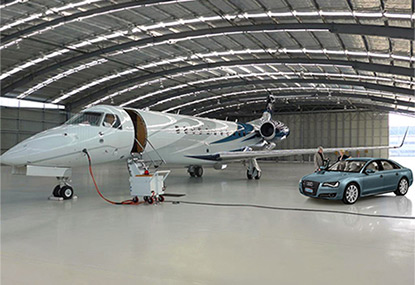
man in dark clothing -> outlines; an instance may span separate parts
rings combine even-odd
[[[319,146],[318,150],[315,154],[314,157],[314,161],[315,171],[321,170],[320,169],[320,167],[324,165],[325,161],[324,155],[323,152],[323,147],[321,146]]]

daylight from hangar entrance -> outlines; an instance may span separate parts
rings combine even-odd
[[[398,145],[400,142],[407,129],[408,131],[407,137],[405,143],[402,148],[396,149],[390,149],[389,154],[390,158],[410,168],[415,172],[415,117],[407,116],[393,113],[389,113],[389,136],[390,144]]]

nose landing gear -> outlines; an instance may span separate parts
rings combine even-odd
[[[52,194],[49,198],[49,200],[56,200],[58,201],[72,199],[77,198],[77,196],[74,196],[74,192],[72,186],[68,183],[70,179],[66,177],[58,177],[59,183],[53,190]]]

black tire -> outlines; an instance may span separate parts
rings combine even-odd
[[[359,186],[355,183],[351,183],[347,185],[344,191],[342,202],[346,204],[353,204],[357,201],[360,196],[360,191]]]
[[[59,193],[60,189],[61,189],[60,185],[57,185],[53,190],[52,195],[55,197],[61,197]]]
[[[65,200],[70,199],[72,198],[74,191],[73,193],[73,188],[70,186],[66,185],[62,187],[59,192],[60,197],[64,198]]]
[[[249,173],[249,170],[247,170],[247,178],[250,180],[254,179],[253,178],[252,174]]]
[[[137,203],[139,200],[140,199],[136,196],[132,198],[132,201],[135,203]]]
[[[255,179],[258,180],[261,178],[261,171],[258,171],[257,169],[257,175],[256,173]]]
[[[409,186],[408,180],[404,177],[402,178],[401,178],[398,184],[397,189],[393,192],[398,196],[404,196],[408,192]]]
[[[201,167],[196,167],[195,170],[195,175],[198,177],[202,177],[203,173],[203,168]]]
[[[143,199],[146,203],[148,200],[148,196],[144,196]]]
[[[164,202],[165,198],[163,197],[165,196],[159,195],[158,200],[160,202]]]
[[[148,197],[147,201],[149,205],[150,204],[153,204],[154,202],[154,201],[153,197]]]

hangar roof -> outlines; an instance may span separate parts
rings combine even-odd
[[[164,111],[204,116],[222,117],[228,114],[245,115],[261,110],[268,94],[273,94],[280,98],[275,109],[282,111],[348,108],[374,109],[415,114],[414,77],[414,2],[410,0],[253,0],[249,1],[231,0],[143,0],[139,1],[117,0],[110,1],[98,0],[12,0],[1,2],[1,96],[63,104],[74,111],[84,107],[102,103]]]

